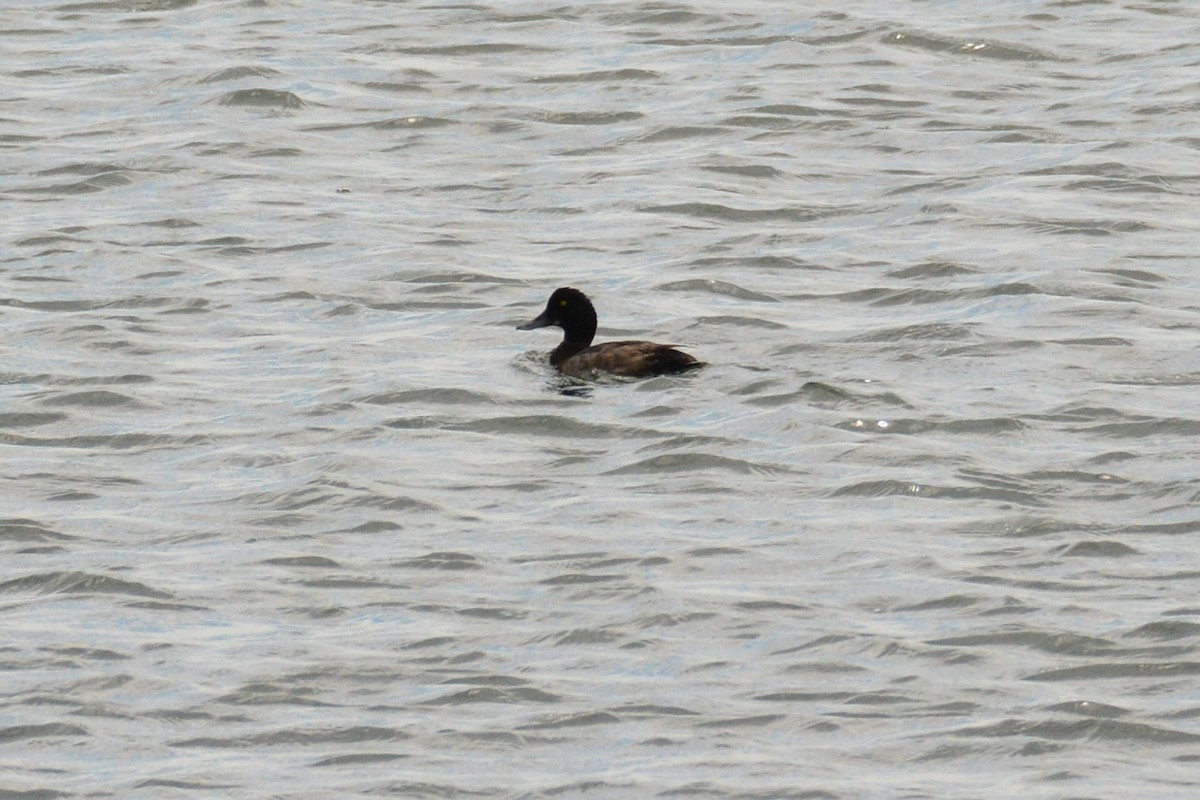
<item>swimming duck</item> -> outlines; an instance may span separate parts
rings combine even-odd
[[[550,362],[561,373],[576,377],[586,377],[598,372],[627,377],[642,377],[681,372],[703,366],[702,362],[670,345],[641,341],[618,341],[592,345],[597,327],[597,315],[589,298],[580,290],[563,286],[552,293],[543,312],[533,320],[518,326],[517,330],[529,330],[556,325],[564,330],[564,339],[550,354]]]

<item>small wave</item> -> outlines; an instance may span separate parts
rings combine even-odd
[[[210,441],[206,436],[192,436],[182,437],[134,433],[106,435],[79,435],[54,438],[46,438],[5,434],[0,434],[0,443],[18,446],[81,449],[85,450],[96,449],[129,450],[140,449],[174,448]]]
[[[1052,55],[1036,49],[981,39],[964,40],[912,30],[903,30],[889,33],[881,40],[886,44],[955,55],[962,55],[978,58],[1012,61],[1054,61],[1059,59]]]
[[[427,569],[449,571],[469,571],[483,569],[483,565],[473,556],[469,554],[456,552],[434,552],[423,556],[413,558],[398,562],[397,566],[414,569]]]
[[[786,206],[758,209],[740,208],[717,203],[688,202],[684,203],[644,206],[637,210],[644,213],[679,215],[701,219],[731,222],[764,222],[781,221],[793,223],[809,222],[845,213],[845,209],[841,207]]]
[[[665,75],[657,71],[631,68],[612,70],[595,70],[572,73],[563,73],[539,76],[529,79],[533,83],[611,83],[653,81],[661,80]]]
[[[1147,724],[1127,722],[1110,719],[1065,721],[1057,720],[1032,722],[1024,720],[1010,719],[999,723],[962,728],[952,732],[955,736],[997,738],[1021,737],[1057,741],[1135,741],[1151,744],[1175,744],[1200,742],[1200,734],[1196,734]]]
[[[61,421],[67,419],[67,415],[60,413],[33,413],[12,412],[8,413],[0,413],[0,428],[16,428],[33,427]]]
[[[705,453],[688,453],[684,454],[665,454],[644,459],[609,471],[605,474],[615,475],[638,474],[665,474],[714,470],[732,472],[742,474],[790,474],[793,470],[775,465],[770,465]]]
[[[199,79],[198,83],[217,83],[243,80],[249,78],[270,78],[280,76],[279,72],[272,68],[260,66],[238,66],[236,67],[229,67],[209,74]]]
[[[308,105],[303,99],[290,91],[261,88],[248,88],[235,90],[222,94],[218,101],[221,105],[237,107],[254,108],[269,108],[281,110],[294,110],[303,108]]]
[[[940,421],[906,418],[895,418],[871,421],[860,419],[839,423],[835,426],[843,430],[866,433],[902,435],[914,435],[934,431],[959,435],[964,434],[976,434],[995,435],[1020,432],[1029,428],[1025,423],[1015,418],[1002,417]]]
[[[556,112],[544,111],[537,114],[534,119],[541,122],[555,125],[582,126],[601,126],[629,122],[641,119],[643,115],[639,112],[624,111],[604,112],[585,111],[569,112]]]
[[[617,723],[621,721],[616,715],[605,712],[577,712],[569,714],[551,716],[535,722],[517,726],[516,730],[555,730],[567,728],[588,727],[597,725]]]
[[[454,120],[437,117],[415,115],[413,116],[396,117],[351,123],[344,123],[322,124],[309,126],[304,129],[313,132],[322,132],[366,129],[387,131],[392,130],[422,130],[443,128],[457,124]]]
[[[19,518],[0,519],[0,541],[21,542],[57,542],[73,540],[77,537],[64,534],[35,520]]]
[[[66,406],[90,408],[138,407],[143,405],[140,401],[121,393],[104,390],[92,390],[94,391],[79,392],[47,397],[42,400],[43,404],[50,406]]]
[[[710,279],[689,279],[691,280],[676,281],[658,285],[657,289],[667,291],[692,291],[703,292],[753,302],[776,303],[779,299],[771,295],[746,289],[734,283]]]
[[[171,599],[171,594],[134,581],[128,581],[104,575],[77,571],[44,573],[11,579],[0,583],[0,593],[29,592],[40,594],[122,594],[140,598]]]
[[[24,740],[37,740],[64,737],[73,737],[90,736],[90,732],[86,728],[76,725],[64,723],[45,723],[39,724],[16,725],[0,728],[0,742],[18,742]],[[22,792],[13,794],[20,796],[48,797],[59,796],[58,792],[50,793],[35,792],[27,793]]]

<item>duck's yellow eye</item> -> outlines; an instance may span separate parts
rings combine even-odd
[[[560,300],[560,307],[566,307],[568,303],[568,301],[564,299],[565,300]]]

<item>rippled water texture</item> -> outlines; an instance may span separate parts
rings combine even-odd
[[[1188,2],[498,3],[492,4],[103,1],[6,7],[0,73],[0,328],[5,358],[0,367],[0,797],[430,797],[1189,798],[1200,790],[1200,415],[1197,398],[1200,5]],[[557,285],[585,289],[599,307],[602,337],[678,342],[710,366],[686,376],[581,385],[556,378],[545,363],[558,331],[516,331]]]

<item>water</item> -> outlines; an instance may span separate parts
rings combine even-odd
[[[0,131],[2,395],[0,797],[243,797],[1192,797],[1200,781],[1199,533],[1196,206],[1200,167],[1195,94],[1200,14],[1190,3],[714,3],[498,4],[117,2],[25,4],[5,11]],[[561,383],[544,364],[553,333],[516,331],[556,286],[573,284],[595,297],[604,338],[678,341],[711,366],[685,377],[582,386]]]

